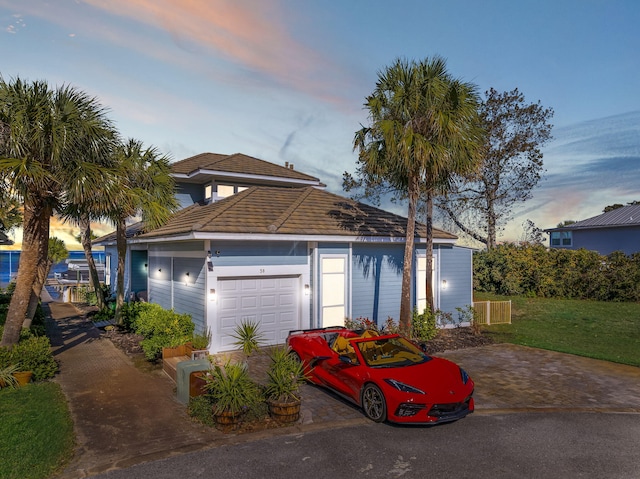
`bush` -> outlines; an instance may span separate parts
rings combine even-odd
[[[436,321],[438,313],[432,313],[427,307],[422,314],[418,313],[417,309],[414,308],[412,322],[412,338],[421,341],[427,341],[434,338],[437,333]]]
[[[46,379],[52,378],[58,370],[58,365],[53,356],[49,339],[45,336],[34,336],[27,333],[23,333],[19,342],[10,349],[5,347],[0,347],[0,369],[16,363],[19,367],[19,371],[33,371],[33,381],[40,381]]]
[[[161,355],[163,347],[175,347],[188,342],[193,337],[194,325],[190,315],[186,314],[179,314],[171,310],[166,310],[157,304],[149,303],[133,303],[138,305],[137,315],[131,320],[131,325],[134,332],[143,336],[145,338],[140,342],[146,357],[150,361],[157,360]]]
[[[541,245],[507,243],[490,250],[474,254],[473,263],[474,290],[508,296],[521,295],[531,297],[586,299],[605,301],[624,301],[631,302],[640,301],[640,252],[627,257],[620,251],[604,256],[592,251],[584,250],[548,249]]]

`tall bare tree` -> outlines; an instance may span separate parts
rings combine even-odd
[[[481,168],[473,174],[457,176],[454,187],[444,196],[438,199],[436,205],[449,221],[465,234],[492,249],[501,230],[511,217],[514,206],[531,198],[532,191],[542,178],[543,170],[543,155],[541,148],[551,137],[552,126],[549,122],[553,115],[553,109],[542,107],[540,103],[526,103],[524,95],[516,89],[501,93],[492,88],[488,91],[480,109],[483,126],[487,133],[484,149],[484,157]]]

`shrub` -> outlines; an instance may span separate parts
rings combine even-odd
[[[432,313],[427,307],[422,314],[418,313],[417,309],[414,308],[412,322],[412,337],[420,341],[427,341],[434,338],[437,333],[436,321],[437,317],[437,313]]]
[[[144,338],[141,343],[146,358],[152,361],[159,358],[164,347],[175,347],[190,341],[193,335],[194,325],[189,314],[179,314],[171,310],[166,310],[157,304],[149,303],[133,303],[139,305],[139,310],[131,323],[134,332],[143,336]]]
[[[33,371],[33,381],[37,381],[52,378],[58,370],[58,365],[53,356],[49,339],[45,336],[35,336],[27,334],[21,335],[21,340],[10,349],[5,347],[0,347],[0,369],[16,363],[19,367],[19,371]]]

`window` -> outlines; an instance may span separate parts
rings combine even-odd
[[[231,196],[235,193],[233,185],[223,185],[219,184],[218,186],[217,184],[217,197],[220,198],[225,198]]]
[[[572,231],[551,231],[551,246],[572,246]]]

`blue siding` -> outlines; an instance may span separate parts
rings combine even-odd
[[[473,299],[472,284],[472,250],[468,248],[457,247],[440,247],[440,281],[446,280],[448,288],[440,290],[440,310],[444,312],[452,313],[454,319],[457,318],[457,314],[456,307],[464,308],[472,303]]]
[[[352,255],[352,318],[365,317],[374,321],[381,325],[390,317],[397,321],[399,316],[402,276],[402,269],[404,250],[404,245],[354,244]]]
[[[166,309],[172,309],[172,288],[171,277],[172,261],[170,257],[161,257],[149,256],[149,287],[148,298],[149,302],[156,303]]]
[[[596,251],[602,255],[607,255],[615,251],[623,251],[627,256],[640,251],[640,227],[631,227],[626,227],[591,229],[578,229],[572,230],[572,249],[576,250],[582,248],[589,250]]]
[[[263,265],[302,265],[307,264],[308,259],[307,246],[307,242],[211,242],[212,259],[214,266],[250,266],[258,264]]]
[[[178,313],[191,315],[194,323],[196,332],[203,332],[205,329],[204,316],[205,294],[205,278],[206,272],[204,260],[199,258],[175,258],[173,266],[173,280],[174,302],[173,309]]]

